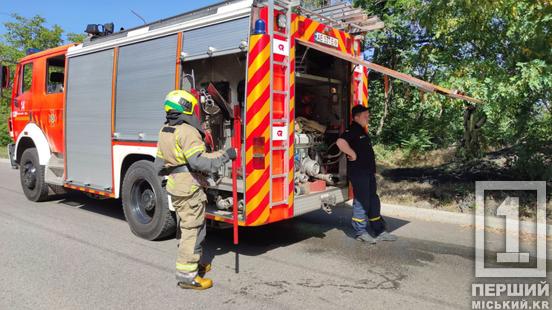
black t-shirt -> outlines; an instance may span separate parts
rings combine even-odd
[[[364,128],[357,123],[353,121],[349,129],[342,134],[341,138],[347,141],[351,148],[355,151],[357,158],[355,161],[348,161],[347,169],[349,174],[356,174],[375,173],[376,169],[374,152],[372,146],[371,140]]]

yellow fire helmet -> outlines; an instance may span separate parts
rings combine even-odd
[[[173,90],[167,94],[164,104],[164,108],[166,112],[173,110],[180,112],[187,115],[191,115],[194,113],[196,105],[198,104],[198,99],[194,95],[187,91],[183,90]]]

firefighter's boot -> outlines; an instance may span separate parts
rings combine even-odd
[[[190,273],[186,273],[177,271],[176,278],[178,282],[178,286],[184,289],[204,290],[212,287],[213,283],[211,279],[204,278],[197,274],[197,272]]]

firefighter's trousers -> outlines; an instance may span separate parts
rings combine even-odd
[[[367,217],[367,219],[375,235],[377,236],[385,230],[385,223],[380,213],[381,206],[379,197],[377,194],[377,186],[375,176],[374,174],[363,174],[360,173],[356,174],[351,174],[349,178],[351,182],[355,199],[353,203],[353,225],[358,235],[362,234],[356,229],[366,229],[366,224],[365,222]],[[361,205],[364,212],[359,210]],[[355,225],[356,221],[359,225]]]
[[[180,238],[176,264],[177,271],[184,273],[197,273],[199,263],[202,253],[202,245],[206,236],[205,215],[206,195],[202,189],[198,189],[191,196],[171,196],[172,202],[176,212],[180,220]]]
[[[366,213],[363,207],[359,201],[355,198],[353,201],[352,208],[352,225],[355,232],[355,237],[357,237],[361,235],[366,233],[367,224],[367,220]]]

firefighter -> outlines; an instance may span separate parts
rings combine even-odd
[[[206,234],[205,219],[205,206],[207,198],[203,188],[208,185],[207,179],[209,174],[216,173],[223,164],[236,158],[236,151],[232,148],[215,152],[207,152],[204,140],[205,135],[200,122],[198,100],[192,93],[182,90],[173,90],[165,97],[164,107],[166,114],[166,121],[159,134],[158,149],[155,163],[160,175],[168,175],[166,188],[171,197],[172,202],[180,222],[180,238],[176,266],[176,279],[181,288],[202,290],[212,287],[212,279],[202,278],[206,272],[210,270],[210,264],[201,264],[202,246]]]
[[[354,196],[352,224],[356,231],[356,238],[361,241],[367,242],[372,244],[378,241],[393,241],[397,239],[394,235],[387,233],[385,226],[385,222],[380,213],[380,200],[377,194],[375,172],[375,157],[370,138],[365,130],[368,125],[369,117],[368,108],[358,105],[353,107],[351,112],[353,120],[351,123],[349,130],[345,131],[337,141],[337,145],[341,151],[347,155],[348,161],[347,170],[353,189]],[[366,221],[367,219],[376,237],[374,238],[367,233],[365,229],[367,225]]]

